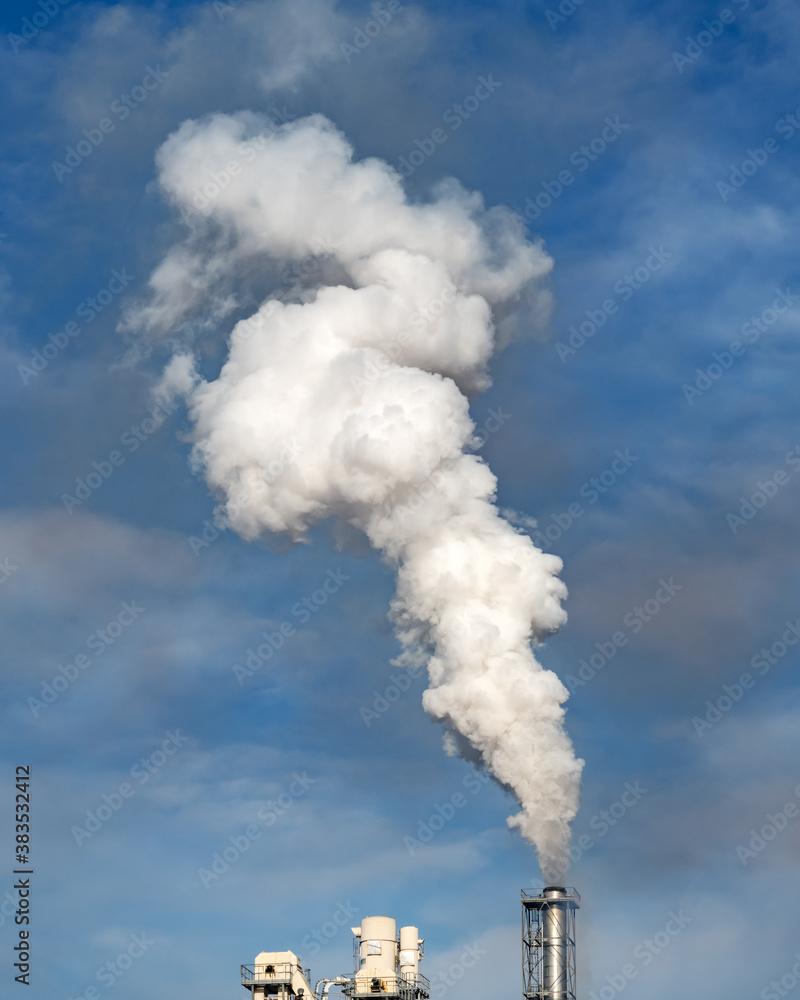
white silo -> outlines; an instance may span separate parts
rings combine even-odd
[[[396,922],[393,918],[382,916],[371,916],[363,919],[357,935],[359,939],[359,966],[356,972],[356,993],[385,992],[396,993],[398,966],[398,950]]]
[[[401,976],[405,981],[415,981],[418,975],[422,953],[423,940],[419,938],[418,928],[414,926],[405,926],[400,929],[399,948],[399,965]]]
[[[423,942],[416,926],[401,927],[398,937],[396,921],[386,915],[363,918],[360,926],[354,928],[356,968],[352,976],[338,976],[319,980],[314,990],[310,988],[309,970],[302,968],[299,958],[292,952],[260,952],[252,966],[241,966],[242,984],[252,993],[252,1000],[329,1000],[331,987],[339,986],[344,1000],[430,1000],[430,984],[421,972]]]

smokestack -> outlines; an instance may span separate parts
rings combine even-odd
[[[580,905],[580,896],[573,887],[549,886],[536,893],[522,889],[523,970],[523,993],[526,1000],[575,1000],[575,912]]]

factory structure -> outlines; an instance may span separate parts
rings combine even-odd
[[[523,992],[524,1000],[576,1000],[575,935],[575,911],[580,907],[580,896],[573,887],[549,886],[540,891],[522,890],[522,924]]]
[[[423,941],[416,926],[403,926],[398,933],[395,919],[384,916],[365,917],[359,926],[353,928],[355,968],[352,974],[318,980],[312,990],[309,969],[303,967],[297,955],[291,951],[263,951],[257,955],[253,965],[241,965],[241,982],[255,1000],[325,1000],[334,986],[349,1000],[430,1000],[430,981],[422,975]],[[575,911],[580,907],[580,897],[574,888],[550,886],[540,890],[522,890],[522,979],[524,1000],[576,1000],[575,969]]]

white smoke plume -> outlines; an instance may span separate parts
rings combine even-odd
[[[177,326],[212,293],[204,312],[215,323],[232,305],[224,280],[264,261],[318,261],[318,287],[299,289],[291,302],[271,297],[231,331],[228,358],[215,381],[198,380],[187,351],[178,349],[161,386],[185,393],[194,427],[195,464],[226,507],[231,526],[247,540],[271,532],[302,540],[313,523],[335,514],[361,529],[398,574],[392,613],[407,663],[426,660],[429,682],[422,701],[426,712],[446,725],[445,749],[477,752],[488,771],[515,796],[522,809],[507,821],[535,845],[545,880],[560,881],[567,867],[570,822],[577,811],[581,768],[563,727],[565,687],[536,661],[530,645],[565,622],[560,559],[543,552],[499,514],[493,503],[497,481],[483,460],[470,452],[474,431],[465,394],[487,387],[486,365],[495,347],[497,317],[508,319],[520,302],[547,304],[537,284],[553,264],[541,248],[523,240],[508,209],[485,209],[481,198],[451,180],[440,186],[432,203],[411,204],[395,171],[377,158],[354,163],[350,146],[329,120],[315,115],[276,129],[250,113],[185,122],[158,153],[160,187],[194,227],[186,242],[173,248],[151,278],[152,298],[127,323],[149,333]]]

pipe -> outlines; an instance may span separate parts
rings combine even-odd
[[[548,903],[542,909],[542,943],[543,947],[542,966],[542,987],[549,1000],[565,1000],[568,996],[567,945],[567,903],[562,901],[568,898],[564,887],[553,886],[545,888],[543,894]]]
[[[319,980],[316,984],[314,993],[317,1000],[323,1000],[327,997],[328,991],[331,985],[346,985],[352,981],[349,977],[339,977]],[[325,985],[322,993],[320,996],[319,989],[320,985],[324,983]]]

